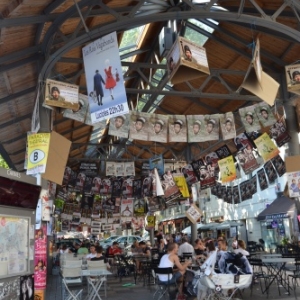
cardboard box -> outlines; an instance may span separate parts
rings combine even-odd
[[[300,170],[300,155],[296,155],[298,156],[289,156],[285,157],[285,161],[286,171],[288,173],[295,172],[299,172]]]
[[[209,75],[210,71],[208,66],[208,62],[205,48],[182,37],[178,37],[168,54],[167,59],[167,68],[170,80],[172,84],[175,84],[187,81],[204,76]]]

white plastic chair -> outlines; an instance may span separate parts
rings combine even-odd
[[[90,286],[94,287],[94,284],[99,280],[103,280],[103,281],[100,286],[101,287],[103,283],[104,288],[104,292],[105,298],[107,295],[107,277],[103,275],[99,276],[93,277],[89,277],[88,280],[88,293],[90,293]],[[106,270],[107,268],[107,266],[104,260],[96,261],[92,261],[88,260],[87,262],[88,268],[89,270],[98,269],[102,269]],[[93,287],[93,292],[95,292],[94,288]],[[98,290],[99,291],[100,288]],[[99,278],[100,277],[102,278]]]
[[[83,288],[82,285],[81,268],[66,268],[66,267],[62,269],[62,279],[63,283],[62,290],[62,295],[64,300],[77,300],[81,299],[82,295]]]

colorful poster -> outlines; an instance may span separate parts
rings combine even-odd
[[[105,119],[107,119],[128,113],[129,111],[122,72],[122,68],[119,53],[118,41],[116,32],[113,32],[105,36],[104,36],[82,48],[85,71],[91,119],[93,124]]]
[[[261,169],[257,171],[258,180],[260,187],[261,191],[265,190],[268,186],[267,178],[265,172],[264,168]]]
[[[78,107],[76,110],[75,108],[71,109],[65,109],[63,112],[63,116],[66,118],[72,119],[83,123],[85,122],[86,114],[89,113],[89,107],[88,96],[81,94],[79,94],[78,99],[79,97],[78,103]]]
[[[193,168],[191,164],[188,164],[183,167],[182,167],[181,171],[183,174],[185,178],[187,184],[190,186],[195,183],[198,182],[198,179],[193,170]]]
[[[191,165],[196,176],[197,176],[198,180],[200,180],[200,168],[203,166],[205,166],[205,164],[203,160],[201,159],[197,159],[199,160],[193,161],[192,160]]]
[[[264,161],[265,162],[266,162],[278,155],[280,151],[270,138],[267,133],[265,133],[261,135],[261,136],[254,140],[255,145],[256,144],[258,152],[262,157]]]
[[[127,178],[123,180],[122,187],[122,195],[128,197],[132,197],[133,195],[133,179],[131,178]]]
[[[45,173],[48,156],[49,147],[50,143],[50,133],[39,133],[35,134],[32,134],[27,136],[28,149],[28,161],[26,174],[29,175],[37,174],[41,173]]]
[[[20,279],[20,300],[31,300],[35,299],[34,290],[34,276],[33,274],[31,275],[21,276]]]
[[[219,167],[218,162],[219,158],[216,152],[211,152],[205,156],[205,160],[206,166],[209,172],[211,177],[214,176],[218,181],[219,173]]]
[[[227,140],[232,139],[236,137],[236,132],[234,116],[232,112],[228,112],[225,114],[220,114],[220,124],[223,140]]]
[[[134,215],[138,216],[140,215],[144,215],[146,213],[145,206],[145,200],[142,198],[136,198],[133,203],[134,207]]]
[[[121,200],[121,217],[132,217],[133,215],[133,198],[126,198]]]
[[[147,216],[147,230],[152,229],[155,227],[155,216],[150,215],[152,216]]]
[[[295,197],[299,197],[300,195],[300,172],[294,172],[292,173],[287,173],[288,185],[289,196],[292,198]]]
[[[262,102],[255,105],[255,111],[258,117],[258,118],[264,128],[265,127],[270,126],[276,123],[276,120],[268,104]]]
[[[166,171],[168,172],[164,174],[162,179],[161,181],[162,189],[163,187],[165,201],[168,202],[173,200],[181,196],[181,195],[180,191],[175,182],[172,174],[171,171]]]
[[[234,140],[235,145],[237,150],[241,150],[245,148],[250,149],[250,148],[252,149],[253,148],[253,144],[249,137],[246,133],[242,133],[238,135],[237,136]]]
[[[221,182],[224,183],[230,182],[236,179],[236,171],[235,167],[234,160],[233,156],[228,156],[230,157],[227,157],[218,161],[219,166],[220,170],[221,178]]]
[[[259,120],[256,114],[255,109],[255,105],[251,105],[253,106],[248,106],[244,108],[240,108],[239,111],[240,116],[246,132],[250,132],[257,131],[261,129],[261,124],[260,126]]]
[[[187,128],[186,117],[183,115],[171,115],[173,116],[169,116],[168,124],[169,128],[169,142],[187,142]]]
[[[150,170],[153,170],[155,167],[157,170],[159,175],[162,176],[164,173],[164,160],[163,155],[157,155],[149,159],[149,166]]]
[[[291,140],[291,138],[286,129],[286,128],[285,124],[283,120],[278,120],[272,127],[271,125],[270,132],[271,136],[275,141],[278,147],[280,147]]]
[[[181,193],[182,197],[187,198],[190,196],[190,195],[187,183],[185,179],[183,174],[181,173],[173,173],[173,178],[176,185],[179,189]]]
[[[46,288],[47,270],[47,265],[46,267],[47,259],[47,244],[46,225],[42,225],[40,229],[35,231],[35,244],[34,271],[34,289],[37,290],[43,290]]]
[[[121,138],[128,138],[129,128],[129,124],[130,116],[129,114],[126,114],[118,116],[115,117],[110,120],[109,129],[109,135],[113,136],[117,136]]]
[[[158,142],[167,143],[168,131],[168,116],[157,114],[151,114],[151,115],[149,119],[149,131],[148,140],[151,141]]]
[[[245,174],[249,174],[250,173],[259,167],[259,165],[254,155],[253,154],[252,149],[245,148],[237,152],[237,156],[239,163],[243,170]]]

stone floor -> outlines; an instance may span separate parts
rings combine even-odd
[[[104,291],[100,292],[101,297],[102,299],[121,300],[130,300],[128,299],[137,300],[153,300],[153,296],[155,289],[155,285],[150,285],[144,286],[144,281],[139,277],[135,285],[133,275],[123,277],[120,282],[120,278],[113,276],[108,277],[107,298],[104,297]],[[269,296],[261,293],[260,286],[258,283],[253,286],[252,297],[249,289],[244,290],[241,295],[237,295],[238,298],[242,298],[246,300],[251,299],[259,300],[262,299],[270,299],[275,300],[279,299],[283,300],[290,299],[288,300],[294,299],[294,294],[288,295],[284,292],[287,292],[281,287],[278,289],[275,282],[271,287]],[[60,275],[49,275],[48,280],[46,294],[46,300],[63,300],[61,291],[62,289],[62,283]],[[194,300],[196,297],[188,297],[188,300]],[[298,286],[297,293],[300,297],[300,289]],[[86,292],[85,290],[82,299],[86,298]],[[162,299],[168,300],[168,296]],[[278,294],[280,290],[281,295]]]

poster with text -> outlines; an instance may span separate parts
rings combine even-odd
[[[288,185],[289,196],[292,198],[295,197],[299,197],[300,195],[300,172],[294,172],[292,173],[287,173]]]
[[[279,154],[279,150],[272,140],[270,138],[268,134],[266,133],[265,133],[261,135],[261,136],[254,140],[255,145],[256,144],[258,152],[262,157],[264,161],[265,163]]]
[[[235,167],[234,160],[233,156],[228,156],[230,157],[227,157],[218,161],[219,166],[220,170],[221,182],[224,183],[230,182],[236,179],[236,171]]]
[[[133,215],[133,198],[126,198],[121,200],[121,217],[132,217]]]
[[[270,132],[271,136],[275,141],[278,147],[280,147],[291,140],[291,138],[286,129],[285,122],[281,119],[282,120],[278,120],[274,125],[270,127]]]
[[[104,36],[82,48],[83,56],[89,102],[89,106],[91,118],[93,124],[105,119],[111,118],[128,113],[129,111],[123,77],[117,37],[116,32],[113,32],[105,36]]]

